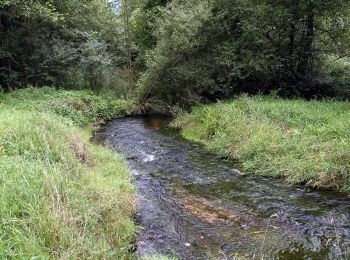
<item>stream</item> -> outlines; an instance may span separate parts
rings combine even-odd
[[[134,175],[134,181],[138,191],[139,205],[137,220],[140,230],[137,246],[137,254],[140,258],[160,254],[176,257],[180,259],[350,259],[350,197],[346,194],[327,191],[318,191],[300,186],[288,186],[283,181],[259,176],[241,174],[232,163],[226,162],[205,150],[202,146],[185,140],[176,132],[166,127],[166,120],[161,117],[150,117],[119,118],[108,123],[102,132],[104,142],[119,153],[124,154]]]

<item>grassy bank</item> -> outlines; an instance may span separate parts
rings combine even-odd
[[[51,88],[35,89],[30,88],[9,94],[0,94],[0,184],[1,188],[0,199],[0,258],[8,258],[21,259],[25,258],[98,259],[109,258],[118,259],[129,258],[132,254],[132,248],[135,237],[136,229],[132,219],[134,212],[135,191],[131,183],[131,176],[123,159],[107,149],[89,142],[91,123],[106,118],[115,117],[132,111],[133,105],[126,101],[109,96],[96,96],[89,92],[79,91],[57,91]]]
[[[290,183],[302,183],[312,187],[327,188],[350,192],[350,102],[285,100],[257,97],[253,98],[241,97],[230,102],[213,104],[194,108],[192,113],[180,116],[173,122],[173,126],[182,129],[182,135],[188,139],[203,143],[211,150],[221,155],[226,156],[240,163],[244,172],[285,178]]]

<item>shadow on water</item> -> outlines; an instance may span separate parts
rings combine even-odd
[[[141,227],[138,243],[138,256],[160,254],[173,255],[183,259],[350,259],[350,199],[347,195],[333,192],[309,190],[302,187],[290,187],[275,179],[249,175],[243,175],[230,164],[218,159],[200,146],[182,139],[177,133],[165,127],[166,118],[157,117],[118,119],[110,122],[102,132],[106,144],[125,155],[134,174],[139,196],[138,222]]]

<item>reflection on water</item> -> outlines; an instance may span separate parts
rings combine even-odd
[[[106,143],[125,155],[134,174],[139,196],[139,205],[138,222],[142,228],[138,243],[138,254],[141,256],[159,253],[176,256],[183,259],[350,259],[350,199],[344,194],[332,192],[308,190],[301,187],[288,187],[278,180],[250,175],[243,175],[230,164],[226,163],[207,152],[199,145],[191,143],[183,139],[176,133],[164,127],[165,118],[156,117],[120,119],[110,122],[103,132]]]

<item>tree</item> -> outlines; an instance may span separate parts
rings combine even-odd
[[[142,47],[151,42],[143,57],[146,57],[146,66],[138,83],[140,100],[149,97],[165,98],[172,102],[195,96],[208,99],[228,97],[241,92],[255,93],[259,92],[266,93],[276,89],[281,95],[290,96],[295,95],[309,97],[327,95],[332,95],[336,81],[328,75],[329,57],[337,57],[349,51],[349,13],[350,3],[345,0],[328,1],[298,0],[241,0],[235,1],[225,0],[190,1],[173,0],[164,7],[158,9],[155,26],[146,30],[134,30],[135,43]],[[155,39],[143,43],[140,39],[145,39],[145,31]],[[138,10],[133,19],[140,19],[144,14]]]
[[[120,43],[117,32],[118,24],[117,16],[113,11],[113,7],[109,2],[102,0],[59,0],[41,1],[7,0],[0,3],[0,35],[1,39],[0,46],[0,88],[7,90],[25,86],[29,84],[38,86],[48,84],[63,87],[69,86],[79,88],[88,85],[96,87],[96,84],[91,84],[91,80],[86,80],[92,75],[102,75],[99,71],[106,68],[106,63],[115,68],[113,73],[110,68],[108,73],[117,74],[118,50]],[[96,59],[96,53],[102,57],[109,57],[104,61],[97,62],[93,67],[86,65],[88,60]],[[98,82],[111,82],[99,78]],[[90,46],[88,52],[85,46]],[[90,50],[95,47],[95,51]]]

